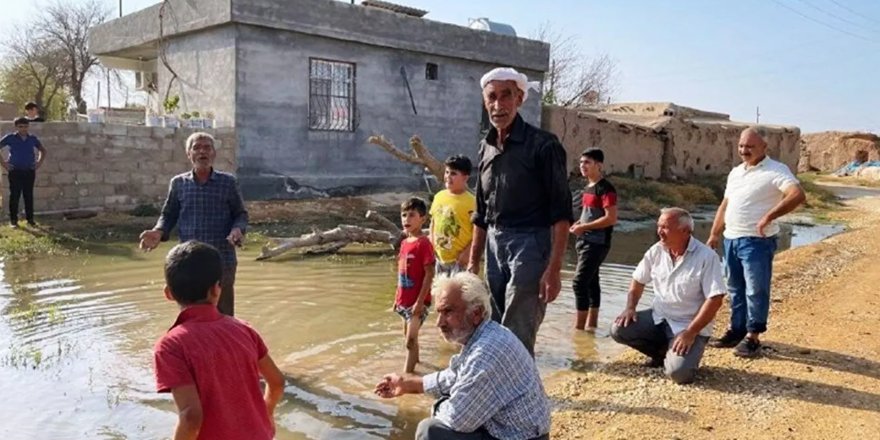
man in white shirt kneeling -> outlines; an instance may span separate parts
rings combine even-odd
[[[712,331],[713,320],[722,303],[726,291],[720,259],[713,250],[692,236],[694,220],[686,210],[679,208],[662,209],[657,230],[660,240],[647,251],[634,272],[625,309],[616,319],[610,331],[613,340],[642,352],[650,358],[646,365],[653,367],[665,366],[665,374],[678,384],[693,382],[705,348]],[[648,282],[653,282],[654,296],[651,308],[637,312],[636,307]]]

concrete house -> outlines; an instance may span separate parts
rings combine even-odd
[[[294,198],[344,194],[379,189],[424,187],[421,169],[400,162],[365,140],[372,134],[382,134],[406,151],[409,137],[417,133],[439,159],[458,152],[475,157],[483,120],[479,84],[480,75],[501,64],[515,67],[538,81],[549,64],[549,45],[505,34],[432,21],[421,17],[426,12],[375,0],[366,0],[357,5],[335,0],[172,0],[97,26],[90,34],[90,49],[107,66],[139,72],[140,86],[149,90],[152,104],[157,109],[171,83],[171,95],[180,95],[181,111],[213,111],[219,127],[233,127],[238,141],[237,171],[247,198]],[[534,93],[521,112],[529,122],[540,125],[540,94]]]

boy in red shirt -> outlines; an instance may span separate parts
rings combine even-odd
[[[221,291],[222,260],[218,251],[209,245],[195,241],[188,241],[174,247],[166,257],[165,268],[166,287],[164,291],[167,299],[176,301],[181,306],[181,311],[172,327],[156,344],[154,350],[154,365],[158,392],[171,392],[180,417],[173,436],[174,440],[191,439],[247,439],[272,440],[275,432],[273,413],[276,405],[283,393],[284,377],[268,353],[267,348],[258,333],[246,323],[235,318],[220,314],[216,307]],[[260,387],[260,375],[267,381],[265,392]]]
[[[428,308],[431,302],[430,291],[435,269],[434,249],[428,237],[422,234],[422,226],[426,220],[427,208],[426,204],[422,199],[412,198],[401,204],[401,223],[407,237],[401,242],[398,264],[398,285],[395,298],[394,311],[404,319],[404,331],[407,354],[405,364],[405,373],[412,373],[419,360],[418,331],[428,315]]]

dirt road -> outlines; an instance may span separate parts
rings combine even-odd
[[[769,333],[765,334],[763,356],[750,361],[734,357],[729,349],[708,349],[695,385],[678,386],[662,377],[660,369],[649,370],[637,365],[644,359],[631,349],[615,362],[586,364],[582,372],[546,386],[549,395],[557,402],[551,438],[558,439],[870,439],[880,438],[880,251],[880,197],[850,201],[847,208],[834,215],[849,222],[851,230],[817,244],[784,252],[778,256],[775,263]],[[716,334],[723,332],[728,317],[725,311],[717,317]]]

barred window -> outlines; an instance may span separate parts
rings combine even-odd
[[[318,59],[310,59],[310,89],[309,112],[309,129],[314,130],[343,131],[354,131],[356,127],[355,70],[356,64]]]

